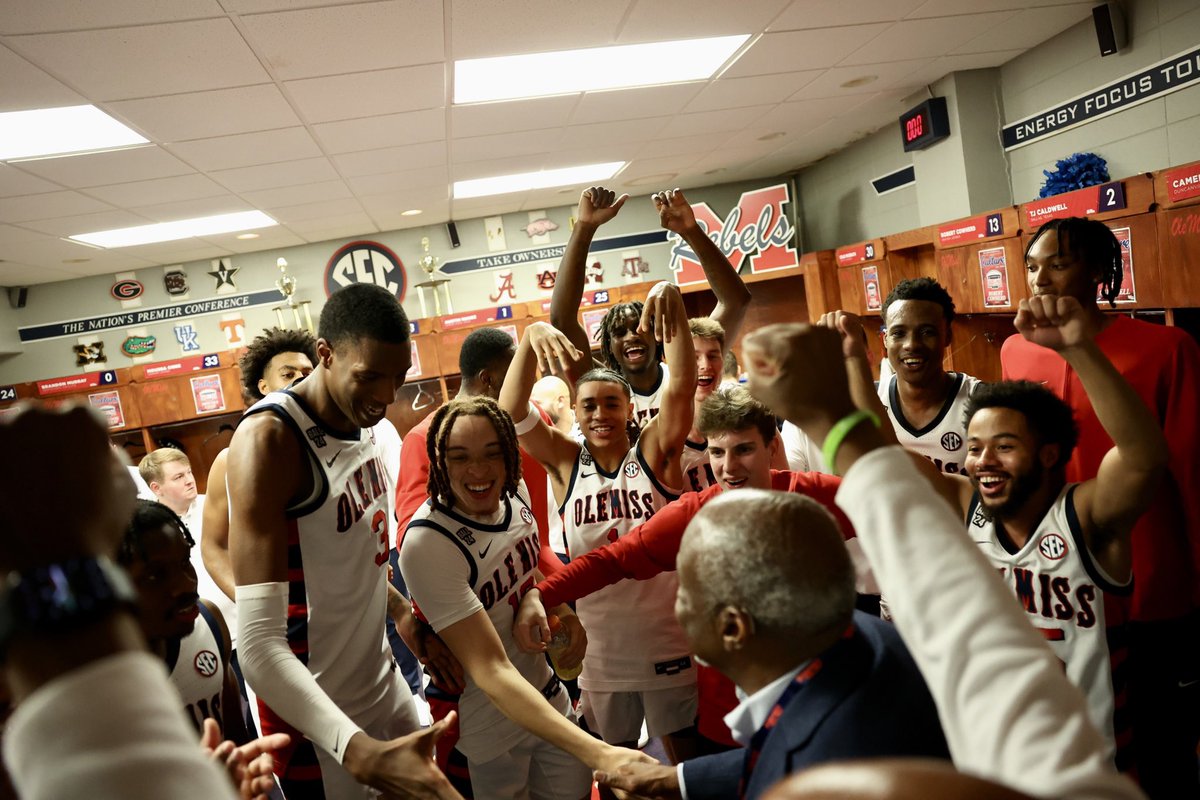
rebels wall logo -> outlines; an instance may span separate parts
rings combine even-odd
[[[735,271],[739,271],[748,256],[751,274],[798,266],[798,253],[790,244],[794,237],[794,228],[783,212],[784,205],[791,202],[788,184],[778,184],[742,194],[737,205],[723,220],[704,202],[693,205],[697,221],[728,258]],[[679,286],[705,281],[704,273],[693,251],[679,236],[673,234],[670,265]]]
[[[377,243],[368,241],[357,241],[342,246],[331,257],[326,267],[324,283],[327,297],[340,289],[355,283],[372,283],[383,287],[403,301],[408,283],[402,261],[389,249]]]

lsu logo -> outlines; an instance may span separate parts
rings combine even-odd
[[[798,266],[798,255],[791,243],[794,237],[794,228],[783,212],[783,206],[791,202],[789,185],[783,183],[742,194],[737,205],[723,220],[704,202],[693,205],[697,221],[728,258],[735,271],[740,271],[744,261],[749,258],[751,274]],[[703,271],[693,251],[679,236],[673,235],[670,265],[679,286],[706,281]]]
[[[1048,533],[1041,538],[1038,544],[1039,552],[1048,559],[1053,560],[1060,560],[1067,552],[1067,546],[1065,541],[1061,536],[1056,533]]]
[[[960,435],[952,431],[944,434],[941,438],[941,446],[946,450],[951,451],[958,450],[962,445],[962,439]]]
[[[216,674],[219,664],[219,660],[216,654],[208,650],[203,650],[196,655],[194,662],[194,667],[197,673],[203,677],[211,677]]]

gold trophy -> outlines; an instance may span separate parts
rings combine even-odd
[[[446,313],[452,314],[453,310],[449,287],[450,279],[445,277],[434,277],[443,275],[438,270],[440,259],[430,253],[430,241],[428,237],[422,237],[421,242],[424,254],[416,261],[428,277],[428,280],[415,284],[418,290],[422,318],[428,317],[425,290],[432,290],[435,312],[435,316],[443,315],[441,299],[442,292],[445,297]]]
[[[297,281],[294,277],[287,274],[287,260],[281,257],[277,261],[277,266],[281,273],[281,277],[274,284],[286,300],[286,305],[277,306],[273,308],[276,314],[279,328],[286,328],[284,317],[284,310],[290,310],[293,321],[296,329],[303,327],[315,335],[309,308],[311,300],[297,301],[294,295],[297,287]],[[303,325],[300,319],[303,314]]]

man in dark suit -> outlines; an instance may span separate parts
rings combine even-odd
[[[725,719],[743,749],[686,761],[677,768],[637,764],[598,778],[609,787],[647,797],[757,798],[779,779],[804,767],[841,759],[895,756],[949,758],[932,697],[897,633],[889,624],[855,610],[854,571],[833,517],[822,506],[801,495],[747,489],[713,500],[690,522],[678,556],[679,588],[675,611],[697,657],[720,670],[739,687],[743,702]]]

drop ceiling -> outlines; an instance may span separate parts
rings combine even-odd
[[[378,0],[374,2],[267,0],[41,0],[7,3],[0,19],[0,112],[92,103],[148,138],[152,144],[128,150],[0,164],[0,285],[27,285],[571,203],[580,187],[455,201],[451,181],[612,160],[629,162],[612,184],[636,194],[669,185],[692,187],[783,174],[811,163],[896,120],[910,95],[953,71],[997,66],[1089,16],[1092,3],[1051,0],[698,0],[687,3],[652,0]],[[454,59],[739,33],[753,34],[751,47],[716,80],[465,106],[451,105]],[[110,250],[95,249],[61,239],[71,234],[257,208],[281,222],[249,241],[232,234]]]

